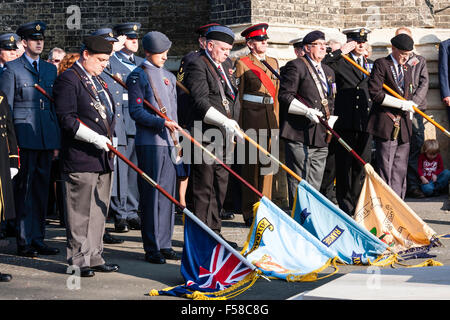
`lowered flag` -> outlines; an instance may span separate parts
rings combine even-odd
[[[317,274],[335,262],[336,255],[334,251],[329,249],[314,237],[287,214],[265,197],[263,197],[259,203],[255,207],[254,221],[250,231],[242,252],[244,256],[262,271],[264,275],[284,279],[288,281],[312,281],[317,279]]]
[[[227,299],[235,296],[246,290],[239,287],[250,281],[249,288],[256,280],[258,276],[257,272],[250,268],[250,263],[244,264],[245,258],[241,256],[239,252],[235,251],[230,247],[231,251],[222,243],[218,242],[214,237],[209,234],[188,216],[185,216],[184,227],[184,243],[183,254],[181,264],[181,272],[186,284],[158,291],[156,290],[151,290],[150,295],[168,295],[177,296],[195,299]]]
[[[292,212],[292,217],[315,237],[325,246],[331,250],[337,253],[340,260],[348,264],[368,264],[372,263],[376,260],[382,258],[388,246],[357,223],[344,212],[311,186],[303,179],[298,185],[297,190],[297,194]]]
[[[366,172],[366,178],[355,211],[355,221],[380,239],[395,252],[400,252],[404,250],[409,250],[413,248],[426,247],[427,250],[431,245],[440,245],[436,232],[429,227],[384,181],[374,170],[370,164],[366,164],[364,168]]]

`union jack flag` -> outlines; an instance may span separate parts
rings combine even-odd
[[[221,244],[217,244],[212,253],[209,269],[206,269],[202,266],[199,267],[198,284],[199,288],[205,289],[222,290],[244,279],[251,271],[251,269],[247,267],[234,255],[230,252]],[[194,285],[194,281],[188,281],[186,285],[190,286]]]

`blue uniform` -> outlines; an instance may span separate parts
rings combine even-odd
[[[126,220],[138,218],[139,200],[139,194],[137,186],[137,173],[123,161],[117,159],[115,166],[110,211],[115,220],[125,219]],[[134,121],[130,116],[128,105],[128,91],[106,74],[101,77],[107,82],[109,90],[113,96],[115,103],[115,107],[117,118],[114,135],[117,139],[117,150],[135,164],[137,164],[137,159],[135,147],[135,141],[136,129]],[[117,75],[125,81],[127,77],[136,66],[120,52],[116,52],[111,57],[106,71],[112,74]],[[140,64],[145,60],[139,57],[135,57],[136,63]]]
[[[35,89],[34,84],[39,84],[48,94],[52,95],[52,87],[57,74],[56,66],[39,59],[38,71],[33,67],[24,54],[19,58],[7,63],[3,72],[0,77],[0,90],[4,92],[6,96],[13,115],[14,124],[20,152],[21,167],[17,176],[16,210],[18,234],[17,239],[19,248],[32,245],[37,246],[43,245],[45,229],[45,216],[47,207],[50,173],[53,151],[60,148],[60,132],[57,122],[54,107],[47,98]]]
[[[168,130],[164,127],[165,120],[146,107],[143,102],[144,98],[158,109],[158,105],[148,78],[150,74],[154,86],[167,110],[167,116],[177,122],[177,108],[176,79],[174,75],[165,69],[156,67],[145,61],[142,65],[135,69],[129,76],[127,80],[130,114],[136,122],[136,148],[139,167],[145,172],[170,194],[175,197],[176,189],[176,177],[175,166],[171,158],[174,144]],[[162,249],[170,249],[174,220],[174,205],[162,194],[143,180],[139,179],[140,204],[142,209],[142,238],[146,254],[153,254]]]

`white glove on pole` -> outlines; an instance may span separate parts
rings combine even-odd
[[[79,129],[77,131],[74,137],[78,140],[94,144],[96,148],[101,149],[105,151],[109,151],[109,149],[107,145],[108,144],[112,145],[111,141],[105,136],[99,134],[94,131],[86,126],[80,123]]]
[[[18,169],[16,168],[10,168],[11,180],[13,179],[18,172]]]
[[[213,107],[210,107],[206,113],[204,118],[204,122],[210,124],[215,125],[219,127],[224,127],[227,132],[233,136],[237,136],[238,138],[243,140],[244,138],[238,123],[234,120],[227,117],[223,114]]]
[[[298,100],[297,99],[293,99],[289,106],[288,113],[299,115],[302,115],[306,117],[313,122],[317,124],[320,122],[318,117],[323,117],[323,113],[322,112],[312,108],[310,108],[305,105]]]
[[[415,112],[413,106],[417,105],[414,101],[410,100],[402,100],[386,94],[384,99],[381,105],[384,106],[396,108],[405,111],[413,113]]]

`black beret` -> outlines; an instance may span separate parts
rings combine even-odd
[[[325,40],[325,34],[322,32],[318,30],[314,30],[307,34],[303,39],[303,45],[305,45],[310,44],[319,39]]]
[[[92,35],[84,38],[83,45],[84,43],[84,49],[89,51],[90,52],[96,54],[111,54],[113,47],[111,43],[103,37],[98,35],[94,35],[93,37]]]
[[[395,47],[400,50],[407,51],[412,51],[414,46],[414,42],[412,38],[409,35],[405,34],[401,33],[403,34],[399,34],[391,39],[391,44]]]

